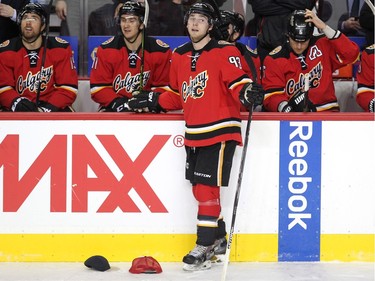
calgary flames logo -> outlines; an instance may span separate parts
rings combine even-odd
[[[193,78],[191,76],[188,82],[185,81],[182,85],[181,89],[181,93],[184,101],[186,102],[186,100],[190,97],[194,99],[200,98],[204,95],[204,91],[207,85],[208,78],[207,71],[203,71]]]
[[[297,81],[293,79],[294,78],[288,80],[286,84],[286,92],[288,95],[292,95],[304,89],[305,83],[304,74],[300,73]],[[309,88],[317,88],[320,84],[320,80],[322,76],[323,67],[320,61],[309,73],[309,81],[310,85]]]

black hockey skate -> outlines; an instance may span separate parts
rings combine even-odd
[[[183,270],[188,271],[194,271],[210,269],[211,267],[211,260],[210,260],[214,255],[214,245],[208,246],[196,245],[196,247],[185,256],[184,255],[183,261],[184,265],[183,266]]]
[[[211,262],[214,263],[222,263],[224,260],[227,248],[227,239],[224,237],[221,238],[216,240],[214,244],[214,254],[211,259]]]

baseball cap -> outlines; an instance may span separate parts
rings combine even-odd
[[[99,255],[95,255],[87,259],[84,263],[88,268],[91,268],[95,270],[101,271],[105,271],[111,268],[110,267],[108,260],[104,257]]]
[[[162,269],[160,265],[157,260],[150,256],[145,256],[136,258],[132,261],[132,265],[129,271],[134,274],[145,273],[151,274],[156,273],[161,273]]]

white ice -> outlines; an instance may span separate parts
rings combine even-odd
[[[160,263],[163,270],[161,274],[132,274],[128,272],[131,265],[129,262],[110,262],[111,267],[108,271],[102,272],[96,271],[85,267],[83,263],[43,263],[29,262],[27,263],[15,262],[8,263],[4,262],[0,264],[0,281],[97,281],[101,280],[106,281],[125,281],[129,280],[148,281],[182,281],[186,280],[197,281],[220,281],[222,276],[222,265],[214,265],[211,269],[198,272],[183,272],[181,263]],[[338,262],[327,263],[323,262],[299,263],[282,262],[276,263],[266,263],[268,262],[256,263],[245,262],[241,263],[229,263],[225,281],[340,281],[375,281],[374,268],[374,263],[366,263],[352,262],[348,263]]]

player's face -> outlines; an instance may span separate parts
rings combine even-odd
[[[41,33],[44,27],[41,20],[40,16],[34,13],[27,13],[22,17],[21,22],[21,31],[22,37],[26,39],[27,41],[31,41],[37,38]]]
[[[127,40],[132,41],[138,36],[139,30],[141,28],[143,28],[143,24],[140,21],[138,16],[130,15],[128,15],[124,14],[126,15],[121,15],[120,20],[120,24],[123,35]]]
[[[192,41],[195,42],[202,38],[212,29],[211,25],[210,25],[207,17],[201,14],[193,13],[191,15],[190,13],[187,23],[187,29],[189,34]]]
[[[304,42],[302,42],[296,41],[291,38],[289,38],[289,42],[291,47],[296,54],[299,55],[303,53],[308,47],[310,39]]]

